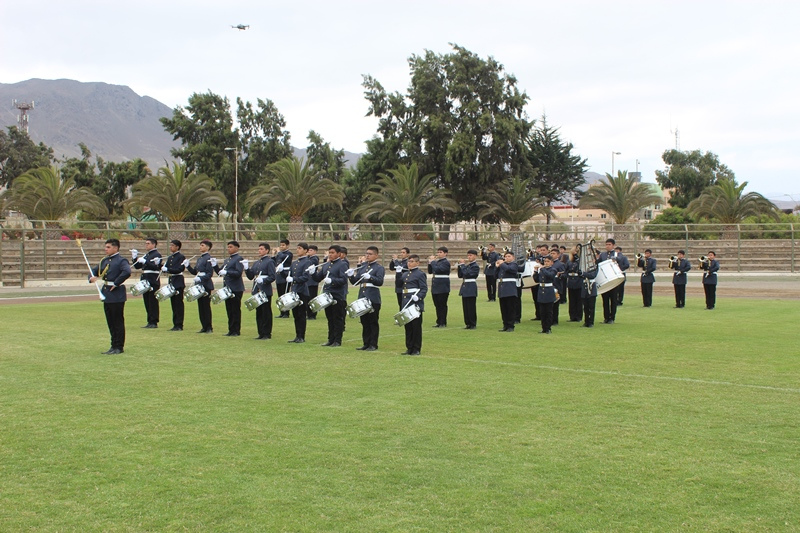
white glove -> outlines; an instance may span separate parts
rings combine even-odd
[[[225,276],[227,274],[227,270],[223,268],[223,269],[220,270],[219,273],[220,276]]]
[[[411,301],[415,302],[419,301],[419,297],[415,294],[411,296]]]
[[[293,281],[293,277],[290,275],[291,276],[287,276],[286,281],[288,283],[292,283]]]
[[[324,284],[327,284],[325,285],[332,283],[332,279],[330,278],[325,278],[324,280]]]
[[[154,264],[159,265],[161,262],[162,258],[160,257],[156,257],[152,260]]]
[[[137,260],[136,259],[139,253],[138,250],[132,248],[131,253],[133,260]]]
[[[355,273],[355,269],[351,268],[345,271],[346,276],[348,276],[349,277],[354,275]]]
[[[314,265],[310,265],[306,270],[307,273],[312,274],[316,271],[316,266]]]
[[[162,273],[163,272],[167,272],[168,270],[168,269],[166,265],[161,268]]]
[[[284,268],[283,264],[279,264],[276,268],[276,272],[279,273],[283,272]]]
[[[364,275],[363,273],[363,279],[367,280],[371,279],[371,275],[369,273],[365,273]]]
[[[249,260],[247,259],[243,259],[241,262],[243,265],[245,269],[249,268]]]
[[[202,282],[202,278],[199,276],[198,276],[194,278],[194,284],[200,284]]]
[[[402,273],[403,269],[403,267],[398,265],[398,266],[395,267],[395,271],[398,273]]]
[[[212,266],[212,267],[216,267],[218,264],[217,260],[216,258],[212,258],[211,257],[210,262]]]
[[[184,267],[188,267],[190,263],[189,259],[187,259],[183,261],[182,264]]]
[[[144,264],[146,261],[145,257],[141,257],[135,262],[138,264]]]
[[[266,277],[267,276],[262,275],[260,275],[256,277],[256,283],[258,284],[262,284],[264,281]]]

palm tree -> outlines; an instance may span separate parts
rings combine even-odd
[[[285,212],[289,216],[290,224],[290,239],[304,239],[303,223],[305,214],[312,208],[316,206],[335,205],[341,207],[344,197],[341,186],[329,179],[321,177],[319,172],[310,167],[308,163],[294,157],[289,157],[267,166],[267,176],[265,181],[251,188],[247,196],[246,206],[248,210],[263,205],[262,214],[267,217],[273,210]]]
[[[77,188],[74,179],[70,177],[64,178],[56,167],[41,167],[26,172],[18,177],[7,192],[7,208],[19,211],[32,220],[45,220],[45,228],[59,228],[58,221],[82,211],[95,215],[104,216],[108,213],[103,201],[87,187]],[[60,232],[47,233],[47,238],[58,238]]]
[[[226,200],[225,196],[219,191],[214,189],[214,180],[206,175],[188,172],[185,164],[173,163],[173,168],[164,167],[160,168],[157,175],[147,177],[135,185],[132,196],[126,203],[133,206],[147,207],[156,212],[169,221],[177,223],[173,226],[177,231],[176,238],[186,238],[185,228],[182,222],[189,221],[196,217],[199,212],[210,207],[224,204]]]
[[[538,189],[528,189],[528,182],[515,175],[513,178],[488,192],[485,201],[479,203],[482,207],[478,212],[478,218],[483,219],[493,216],[511,225],[511,232],[518,232],[521,224],[537,215],[547,215],[549,219],[553,215],[551,209],[546,205],[547,199],[538,196]]]
[[[654,192],[649,186],[627,177],[627,171],[618,171],[618,176],[614,177],[607,173],[605,178],[597,185],[590,187],[579,201],[579,208],[594,208],[601,209],[607,212],[617,224],[624,224],[639,210],[649,205],[663,203],[663,198]]]
[[[354,216],[361,217],[366,220],[373,218],[399,224],[401,228],[400,240],[413,240],[412,225],[425,222],[438,211],[449,212],[457,212],[459,208],[458,203],[452,200],[450,190],[437,188],[432,182],[433,173],[420,177],[417,165],[413,164],[409,167],[401,165],[396,169],[390,170],[388,174],[380,173],[378,181],[370,187],[364,203],[354,211]]]
[[[752,192],[742,195],[743,189],[747,186],[748,182],[737,185],[734,179],[719,179],[716,184],[705,189],[698,198],[691,201],[687,207],[687,212],[693,216],[714,219],[725,225],[723,232],[728,239],[735,231],[734,225],[742,222],[747,216],[758,216],[764,214],[776,221],[780,219],[779,211],[775,205],[760,194]]]

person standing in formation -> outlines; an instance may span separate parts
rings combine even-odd
[[[457,269],[457,276],[463,280],[459,292],[462,302],[462,308],[465,326],[464,329],[476,329],[477,323],[477,317],[476,304],[478,291],[477,286],[477,279],[480,273],[480,267],[477,262],[477,250],[471,248],[467,253],[467,261],[460,259]]]
[[[703,271],[703,280],[702,280],[705,296],[706,310],[712,310],[715,308],[717,277],[717,273],[720,267],[719,263],[716,259],[715,251],[709,251],[705,261],[700,260]]]
[[[331,245],[328,249],[328,261],[316,272],[311,274],[314,279],[324,284],[324,291],[330,293],[336,303],[332,304],[325,308],[325,312],[328,325],[328,341],[321,346],[334,347],[341,347],[344,328],[344,321],[346,314],[346,289],[348,281],[346,274],[347,267],[340,257],[341,249],[339,245]],[[316,267],[308,266],[307,270],[310,274]]]
[[[652,252],[650,249],[646,249],[643,256],[638,259],[637,266],[642,267],[641,282],[641,289],[643,300],[643,307],[648,308],[652,306],[653,286],[655,282],[654,272],[657,266],[657,262],[655,258],[652,257]]]
[[[566,302],[566,278],[565,280],[566,265],[560,260],[561,256],[561,252],[558,246],[553,246],[550,252],[550,257],[553,263],[552,267],[556,272],[556,277],[553,283],[557,298],[552,307],[553,311],[552,325],[559,325],[559,309],[562,304]]]
[[[598,272],[597,268],[593,268],[587,272],[581,272],[582,280],[581,293],[581,297],[583,304],[583,309],[584,323],[582,327],[592,328],[594,324],[597,293],[597,287],[595,281],[596,276]]]
[[[616,257],[616,261],[623,275],[623,281],[619,286],[615,288],[617,305],[618,307],[623,305],[624,295],[624,289],[627,277],[626,272],[630,267],[630,262],[624,254],[622,248],[616,245],[615,249]]]
[[[450,276],[451,264],[447,258],[448,250],[445,246],[437,248],[437,256],[430,256],[428,266],[428,273],[432,275],[431,287],[430,291],[435,308],[436,314],[436,321],[435,328],[445,328],[447,324],[448,302],[450,290]]]
[[[301,343],[305,342],[308,310],[308,303],[310,299],[307,283],[311,276],[309,271],[313,267],[307,257],[309,245],[304,242],[299,242],[296,247],[296,253],[295,258],[291,265],[286,281],[290,286],[289,290],[296,293],[302,302],[291,310],[294,321],[295,331],[295,339],[287,341],[290,343]]]
[[[580,322],[583,314],[582,289],[584,282],[580,271],[578,247],[575,247],[570,254],[566,267],[565,276],[566,274],[566,289],[568,293],[567,297],[569,317],[569,322]]]
[[[534,275],[535,280],[539,282],[538,286],[539,290],[538,300],[540,308],[540,313],[542,325],[542,329],[540,333],[550,334],[553,321],[554,308],[559,297],[557,290],[556,283],[558,271],[554,266],[554,258],[551,256],[545,256],[543,266]]]
[[[398,306],[398,308],[402,308],[403,297],[402,290],[402,281],[403,276],[408,270],[407,264],[410,251],[408,247],[402,247],[397,255],[393,255],[388,267],[396,272],[395,279],[395,290]]]
[[[319,263],[318,246],[311,244],[309,247],[308,252],[306,256],[310,262],[311,265],[316,267]],[[316,297],[318,294],[319,283],[309,276],[309,279],[306,285],[309,292],[309,301]],[[317,313],[313,311],[309,306],[307,317],[308,320],[316,320]]]
[[[688,260],[685,259],[685,253],[683,250],[679,250],[676,258],[670,260],[670,268],[674,270],[672,284],[673,282],[676,303],[675,308],[685,308],[685,297],[687,281],[687,273],[691,270],[691,266]]]
[[[160,253],[157,249],[157,239],[150,237],[145,240],[145,246],[146,252],[143,256],[138,257],[139,252],[135,249],[131,250],[133,265],[137,270],[143,270],[140,279],[149,281],[151,289],[142,295],[147,317],[147,324],[142,328],[151,329],[157,328],[160,317],[159,314],[159,303],[155,296],[156,292],[160,289],[160,278],[162,257]]]
[[[495,251],[495,243],[490,243],[486,249],[482,249],[481,257],[486,263],[484,271],[485,276],[488,299],[487,301],[492,302],[496,300],[497,294],[497,269],[496,264],[501,258],[499,254]]]
[[[102,354],[109,355],[124,353],[125,337],[124,307],[127,297],[124,282],[131,276],[131,270],[128,261],[119,255],[120,242],[116,239],[108,239],[105,243],[105,251],[106,257],[102,259],[98,267],[92,267],[89,283],[94,283],[100,279],[103,283],[101,293],[103,297],[104,311],[111,339],[111,347]]]
[[[427,282],[427,276],[419,268],[420,261],[419,256],[415,254],[410,254],[407,261],[408,271],[403,274],[402,284],[403,308],[411,305],[415,305],[419,308],[420,316],[404,325],[406,350],[400,355],[409,355],[413,356],[420,355],[422,343],[422,317],[424,313],[424,299],[428,291]]]
[[[258,334],[257,340],[262,340],[271,339],[273,324],[273,316],[271,304],[273,291],[272,284],[275,280],[275,268],[273,259],[269,255],[270,249],[270,245],[264,242],[259,244],[258,249],[259,259],[250,267],[244,270],[247,278],[254,281],[251,294],[263,293],[266,297],[266,301],[256,308],[256,322]]]
[[[607,291],[602,294],[604,324],[614,324],[616,315],[617,303],[616,288]],[[615,240],[610,238],[605,241],[606,250],[600,254],[597,262],[601,263],[607,260],[616,261],[617,252],[614,250]]]
[[[195,276],[194,281],[194,285],[202,285],[207,295],[197,299],[199,317],[201,325],[201,330],[197,333],[213,333],[212,314],[210,296],[214,289],[214,285],[212,277],[214,272],[214,267],[217,266],[217,259],[210,257],[210,250],[214,244],[209,240],[201,240],[199,247],[201,255],[197,260],[194,267],[189,265],[189,260],[185,260],[184,264],[189,272]]]
[[[276,273],[276,288],[279,297],[287,292],[288,285],[286,282],[288,271],[293,259],[292,253],[289,249],[290,243],[288,239],[282,239],[279,244],[279,249],[274,258]],[[282,311],[278,318],[289,318],[289,311]]]
[[[245,268],[247,268],[249,261],[242,259],[238,252],[240,246],[237,241],[233,240],[227,243],[227,250],[229,254],[229,258],[223,264],[222,268],[214,267],[214,271],[218,273],[223,279],[223,286],[228,288],[233,294],[233,296],[225,300],[226,313],[228,318],[228,331],[224,336],[240,336],[241,328],[241,302],[244,290],[244,285],[242,277]]]
[[[513,253],[509,251],[504,254],[504,260],[499,260],[495,263],[499,286],[497,295],[498,296],[503,328],[498,331],[505,332],[513,332],[515,328],[516,312],[518,301],[517,281],[518,279],[518,266],[515,261],[515,257]]]
[[[358,299],[367,299],[372,307],[372,311],[361,315],[360,320],[362,328],[362,346],[356,350],[371,351],[377,351],[380,331],[379,323],[381,303],[380,287],[384,284],[385,270],[379,261],[379,249],[375,246],[369,246],[366,250],[365,255],[360,258],[356,269],[347,270],[350,282],[354,285],[359,284]]]
[[[164,265],[161,270],[169,275],[168,282],[176,291],[174,295],[170,298],[172,313],[172,320],[173,326],[169,331],[182,331],[184,323],[184,302],[183,298],[185,286],[185,280],[183,274],[186,260],[181,251],[182,244],[180,240],[175,239],[170,241],[169,248],[171,253],[167,258]]]

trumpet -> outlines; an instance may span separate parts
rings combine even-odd
[[[668,265],[670,269],[679,261],[679,257],[675,255],[671,256],[670,255],[669,261],[669,265]]]
[[[640,253],[638,253],[634,256],[637,261],[645,259],[645,258],[644,254]]]
[[[704,255],[699,257],[699,261],[701,264],[705,264],[709,263],[710,259],[706,256]]]

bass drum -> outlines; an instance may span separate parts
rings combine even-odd
[[[595,280],[598,294],[602,294],[611,290],[623,283],[626,278],[615,261],[609,259],[597,264],[598,272]]]

